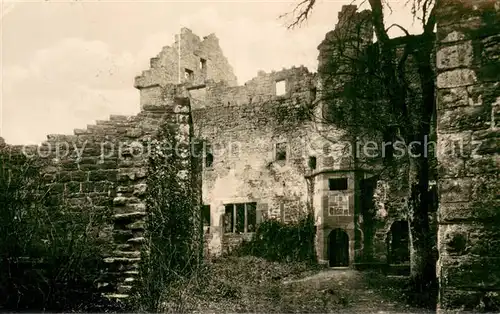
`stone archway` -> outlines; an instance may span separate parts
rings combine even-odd
[[[334,267],[349,266],[349,237],[347,233],[342,229],[338,228],[331,231],[328,237],[328,252],[329,266]]]
[[[390,230],[387,236],[387,249],[388,251],[387,260],[389,264],[404,264],[409,263],[410,259],[409,244],[409,226],[407,221],[395,221],[392,225]]]

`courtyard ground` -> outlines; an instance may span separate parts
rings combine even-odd
[[[350,269],[336,269],[316,267],[294,263],[276,263],[253,257],[231,257],[220,259],[209,265],[203,275],[188,282],[182,283],[168,294],[169,298],[165,305],[165,312],[204,313],[236,312],[255,313],[413,313],[432,312],[426,309],[412,307],[406,304],[404,292],[405,277],[389,277],[373,272],[362,272]]]

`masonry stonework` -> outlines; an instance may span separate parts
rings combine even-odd
[[[498,226],[500,205],[498,195],[500,189],[498,167],[500,147],[498,121],[500,114],[500,27],[500,6],[495,1],[445,1],[439,8],[437,31],[437,57],[438,117],[437,121],[440,177],[439,183],[440,195],[438,244],[439,248],[438,277],[440,286],[438,312],[443,313],[462,311],[498,311],[500,302],[500,232]]]
[[[322,75],[309,72],[304,66],[269,73],[259,72],[256,77],[242,85],[237,85],[236,78],[214,35],[201,38],[184,28],[172,47],[164,47],[157,57],[151,59],[151,67],[135,79],[135,86],[140,92],[140,113],[135,116],[112,116],[107,120],[74,131],[74,135],[50,135],[41,146],[13,147],[0,140],[0,153],[11,151],[40,157],[49,164],[43,170],[44,182],[54,206],[64,199],[68,208],[76,210],[89,207],[108,213],[108,219],[100,234],[112,247],[104,261],[110,266],[99,284],[109,297],[126,299],[137,280],[141,246],[144,242],[148,155],[158,139],[158,130],[165,124],[175,125],[186,161],[178,176],[191,176],[201,194],[200,201],[204,206],[206,253],[216,256],[230,250],[244,239],[252,237],[256,227],[263,219],[279,219],[285,223],[298,220],[312,211],[317,229],[316,248],[318,261],[335,266],[352,266],[364,263],[391,263],[396,259],[389,252],[393,247],[394,235],[404,234],[409,212],[404,182],[398,181],[398,172],[383,180],[373,175],[375,168],[359,168],[346,148],[343,131],[331,126],[319,125],[308,118],[321,97],[321,87],[331,82]],[[443,312],[459,310],[494,310],[494,305],[499,303],[500,234],[495,225],[499,220],[498,181],[498,122],[500,109],[500,68],[498,56],[500,52],[500,6],[491,1],[481,0],[470,2],[445,0],[439,8],[436,51],[438,102],[437,121],[440,195],[438,245],[439,252],[438,277],[440,283],[439,310]],[[327,35],[319,48],[319,71],[332,51],[332,44],[338,36],[362,35],[362,46],[372,43],[370,11],[356,12],[356,6],[344,6],[339,15],[339,26]],[[204,143],[203,156],[195,156],[192,146],[194,140],[200,140]],[[365,27],[352,29],[350,21],[368,21]],[[196,168],[193,159],[203,158],[203,168]]]
[[[96,125],[88,125],[86,129],[76,129],[73,135],[48,135],[47,141],[38,146],[9,146],[2,143],[1,153],[20,154],[43,161],[45,167],[41,170],[47,196],[45,206],[64,206],[65,210],[76,212],[83,210],[95,210],[105,214],[105,222],[100,230],[99,237],[109,244],[109,249],[103,261],[109,266],[97,284],[103,293],[110,298],[121,299],[128,297],[138,278],[138,270],[141,254],[141,246],[144,242],[144,229],[146,213],[145,197],[147,189],[146,183],[149,151],[155,147],[155,141],[159,140],[157,133],[164,124],[176,125],[176,135],[183,146],[179,145],[179,153],[187,158],[184,169],[179,169],[179,176],[186,177],[194,176],[190,147],[192,133],[190,104],[182,85],[167,84],[161,87],[163,96],[161,104],[144,102],[141,112],[135,116],[111,116],[109,120],[97,121]]]

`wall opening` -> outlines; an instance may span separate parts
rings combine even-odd
[[[192,70],[185,68],[184,75],[185,79],[188,81],[190,81],[194,79],[194,74]]]
[[[200,70],[203,76],[206,77],[207,73],[207,63],[206,59],[200,58],[200,65],[199,63]]]
[[[201,215],[203,226],[203,227],[207,227],[209,228],[211,223],[210,206],[211,205],[203,205],[201,209]]]
[[[349,265],[349,238],[347,234],[344,230],[340,229],[335,229],[330,232],[328,239],[328,251],[329,267],[344,267]]]
[[[410,259],[409,244],[409,226],[407,221],[397,221],[392,224],[390,231],[389,230],[387,237],[387,242],[388,254],[387,259],[389,264],[405,264],[409,263]]]
[[[225,205],[224,224],[224,229],[225,233],[233,233],[234,231],[234,219],[233,215],[234,211],[234,204],[227,204],[229,205]]]
[[[214,158],[211,145],[206,145],[205,152],[205,168],[212,168],[213,164]]]
[[[312,102],[314,102],[316,100],[317,96],[317,89],[318,88],[314,87],[310,89],[311,101]]]
[[[225,233],[240,233],[255,232],[257,218],[256,203],[237,203],[235,204],[229,204],[225,205],[224,226]]]
[[[285,221],[285,206],[284,202],[280,202],[280,218],[282,223],[286,222]]]
[[[348,190],[348,182],[347,178],[329,178],[328,181],[328,186],[330,191]]]
[[[308,163],[309,167],[311,170],[315,170],[317,165],[317,157],[313,156],[311,156],[309,157],[309,161]]]
[[[275,84],[276,94],[277,96],[281,96],[286,94],[286,80],[277,80]]]
[[[287,147],[286,143],[277,143],[275,149],[275,157],[276,161],[282,161],[286,160],[287,156]]]

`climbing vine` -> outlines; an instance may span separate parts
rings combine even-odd
[[[296,222],[286,224],[276,220],[266,220],[259,225],[253,238],[249,241],[244,241],[235,252],[240,255],[250,255],[264,258],[271,261],[290,262],[308,262],[315,265],[317,261],[316,257],[315,244],[316,228],[314,222],[314,216],[311,214]]]
[[[155,141],[149,160],[146,205],[147,203],[147,213],[145,237],[146,243],[143,247],[140,271],[141,282],[136,296],[142,310],[154,312],[161,310],[162,298],[172,285],[191,276],[200,264],[201,258],[200,254],[201,250],[200,245],[201,230],[199,220],[199,211],[195,196],[196,192],[192,184],[190,167],[193,163],[187,167],[179,153],[173,148],[178,147],[175,135],[177,130],[174,125],[165,125],[159,132],[160,141]],[[180,170],[187,170],[187,177],[180,176]]]

